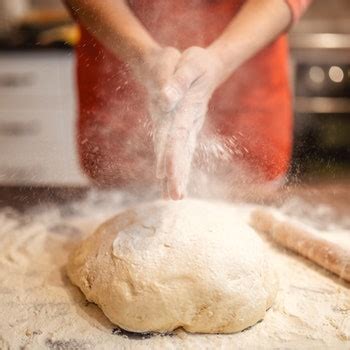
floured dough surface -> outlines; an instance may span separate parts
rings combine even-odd
[[[269,265],[262,242],[252,229],[245,223],[234,208],[225,204],[191,200],[177,202],[159,201],[141,205],[123,212],[102,225],[71,255],[67,270],[71,281],[81,289],[88,300],[97,304],[112,322],[124,329],[137,332],[166,332],[181,327],[190,332],[211,333],[229,333],[242,330],[254,324],[263,318],[268,308],[272,305],[277,289],[276,277]]]

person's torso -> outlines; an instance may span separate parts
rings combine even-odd
[[[240,9],[245,0],[163,0],[129,0],[128,2],[135,14],[158,42],[164,45],[176,47],[183,50],[190,46],[206,46],[216,39]]]
[[[236,137],[243,148],[247,150],[245,154],[253,159],[256,164],[265,158],[267,173],[272,177],[280,173],[281,167],[285,168],[289,157],[291,141],[291,105],[287,69],[287,45],[285,36],[280,36],[237,69],[233,74],[214,94],[210,103],[205,127],[214,133],[229,138]],[[106,48],[81,25],[82,35],[81,40],[77,47],[77,64],[80,114],[79,119],[79,132],[82,139],[95,139],[97,149],[103,149],[102,144],[106,144],[106,153],[116,154],[116,149],[123,149],[122,145],[136,138],[147,139],[148,152],[151,152],[151,143],[148,130],[144,126],[148,119],[147,94],[141,83],[136,81],[127,65]],[[144,26],[162,46],[174,46],[182,51],[191,46],[205,47],[220,36],[230,22],[238,13],[245,0],[129,0],[129,5]],[[114,149],[111,145],[117,140],[119,144]]]
[[[165,46],[173,46],[181,50],[194,46],[205,47],[218,38],[243,5],[246,0],[129,0],[130,7],[145,27],[158,42]],[[287,47],[285,37],[280,37],[240,67],[219,91],[216,98],[220,103],[220,108],[224,110],[244,104],[246,109],[249,104],[255,105],[256,100],[278,94],[282,90],[288,89],[287,72]],[[81,83],[79,88],[87,90],[86,99],[93,104],[92,98],[96,99],[103,105],[119,98],[140,98],[136,92],[139,88],[125,65],[113,54],[100,43],[82,26],[82,38],[77,48],[78,54],[78,69]],[[250,95],[254,96],[253,100]],[[112,94],[114,98],[110,98]]]

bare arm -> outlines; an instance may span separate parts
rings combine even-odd
[[[76,18],[101,42],[108,48],[126,62],[138,64],[147,55],[160,48],[157,42],[151,36],[142,24],[132,12],[125,0],[64,0],[71,9]]]
[[[172,109],[175,104],[185,96],[193,81],[197,80],[199,76],[209,71],[216,70],[212,75],[210,87],[215,89],[216,87],[231,75],[233,71],[272,41],[282,32],[288,27],[292,19],[292,14],[290,9],[285,0],[248,0],[237,15],[231,21],[222,34],[206,49],[191,47],[185,51],[182,59],[169,87],[168,91],[174,91],[172,105],[167,109]],[[196,53],[192,53],[195,49]]]
[[[236,17],[234,18],[222,34],[208,49],[211,50],[218,55],[223,63],[225,75],[229,75],[239,66],[276,38],[280,34],[288,28],[292,20],[292,12],[285,0],[249,0],[243,7]]]
[[[153,141],[158,164],[162,164],[164,150],[171,122],[170,118],[164,118],[165,114],[162,107],[159,102],[165,100],[167,104],[167,98],[161,98],[163,89],[166,84],[174,73],[177,64],[182,54],[174,47],[161,47],[152,37],[133,13],[127,4],[126,0],[64,0],[70,8],[74,16],[101,42],[125,62],[129,64],[136,78],[146,87],[149,96],[149,111],[153,121]]]

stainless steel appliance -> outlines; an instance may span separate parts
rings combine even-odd
[[[295,142],[293,168],[292,173],[334,173],[340,171],[346,173],[350,168],[350,2],[346,0],[326,1],[319,0],[314,2],[304,19],[293,29],[290,35],[290,43],[292,56],[295,100]]]

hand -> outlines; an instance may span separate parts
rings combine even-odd
[[[149,96],[149,110],[153,123],[153,139],[156,158],[156,177],[160,179],[164,178],[164,170],[165,165],[164,161],[165,148],[168,141],[168,136],[173,120],[169,107],[172,102],[171,97],[167,92],[166,87],[174,73],[181,57],[181,53],[176,49],[171,46],[166,48],[158,48],[142,56],[142,60],[136,62],[136,64],[132,64],[132,68],[138,80],[146,87]]]
[[[184,198],[190,171],[193,155],[196,147],[197,137],[203,125],[207,110],[209,101],[213,92],[222,82],[226,77],[223,65],[219,58],[213,50],[196,47],[192,47],[184,51],[177,65],[174,73],[168,82],[163,88],[162,93],[159,97],[159,106],[167,113],[164,117],[164,122],[168,126],[161,131],[167,134],[166,142],[163,146],[162,151],[157,159],[157,177],[163,180],[165,184],[164,189],[166,197],[168,195],[175,200]]]

